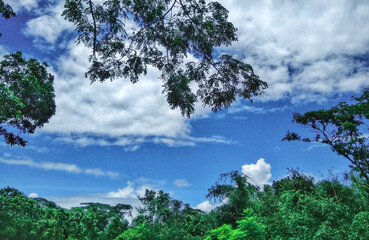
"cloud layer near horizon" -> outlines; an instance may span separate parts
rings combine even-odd
[[[76,174],[80,174],[91,175],[97,177],[102,177],[117,178],[119,177],[119,173],[110,171],[106,171],[102,170],[99,168],[82,168],[80,167],[75,164],[71,164],[56,162],[40,161],[36,161],[29,159],[12,159],[0,158],[0,163],[6,164],[9,165],[20,165],[46,170],[50,170],[59,171]]]

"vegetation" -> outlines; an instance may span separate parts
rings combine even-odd
[[[139,198],[141,205],[130,223],[128,219],[132,212],[132,206],[123,204],[114,206],[98,203],[83,203],[81,207],[64,209],[43,198],[30,198],[16,189],[8,187],[0,189],[0,239],[119,239],[123,240],[144,239],[152,240],[179,239],[189,240],[258,239],[369,239],[369,149],[368,144],[369,90],[365,90],[362,96],[354,98],[353,105],[343,102],[328,110],[313,111],[304,114],[294,113],[293,121],[313,129],[314,137],[302,138],[296,133],[288,132],[284,140],[295,140],[328,144],[332,150],[350,161],[351,172],[346,177],[347,182],[341,182],[336,179],[328,179],[316,182],[313,178],[291,169],[288,176],[262,188],[250,184],[245,176],[236,171],[223,174],[215,185],[209,188],[207,197],[212,201],[220,201],[221,205],[209,213],[197,210],[161,191],[146,190],[145,195]],[[79,41],[92,49],[90,70],[85,74],[93,82],[125,76],[135,83],[141,74],[146,74],[147,66],[151,65],[160,70],[167,100],[172,108],[180,108],[182,114],[190,117],[194,110],[194,104],[198,99],[215,111],[228,106],[239,96],[251,100],[268,86],[255,75],[251,66],[228,55],[216,55],[215,48],[228,45],[237,40],[236,29],[228,20],[228,11],[217,2],[206,3],[202,0],[158,0],[154,1],[138,0],[108,0],[95,3],[90,0],[66,0],[64,17],[75,24]],[[15,129],[22,133],[33,133],[37,127],[42,127],[55,112],[53,77],[47,71],[47,64],[33,59],[25,60],[21,52],[5,55],[0,63],[0,135],[4,136],[7,144],[25,146],[26,141],[10,130]],[[0,12],[5,19],[16,16],[11,7],[0,0]],[[133,21],[137,29],[126,29],[123,21]],[[197,92],[193,92],[192,83],[197,84]],[[188,58],[190,54],[197,59],[191,62]]]
[[[81,207],[77,207],[67,210],[59,207],[54,203],[42,198],[29,198],[17,190],[9,187],[0,190],[0,239],[118,239],[122,240],[145,239],[151,240],[180,239],[188,240],[257,239],[369,239],[369,193],[366,187],[366,167],[368,146],[364,144],[366,139],[359,129],[362,124],[366,126],[363,119],[368,119],[367,111],[368,89],[361,97],[355,98],[356,103],[351,105],[343,103],[329,110],[320,110],[303,114],[294,114],[295,121],[309,126],[319,133],[312,139],[302,139],[304,142],[315,141],[331,145],[332,150],[349,159],[354,165],[350,174],[345,175],[345,183],[335,178],[318,181],[295,170],[290,170],[288,176],[262,188],[250,184],[245,176],[236,171],[229,172],[221,175],[219,181],[209,188],[207,197],[213,202],[218,201],[222,204],[209,213],[194,209],[178,200],[172,199],[169,194],[161,191],[146,190],[145,195],[139,198],[141,206],[137,208],[137,214],[129,224],[127,217],[131,215],[132,206],[121,204],[114,206],[97,203],[86,203]],[[296,133],[287,133],[286,140],[301,140]]]
[[[221,206],[208,213],[194,209],[178,200],[172,199],[166,192],[147,190],[144,196],[139,198],[142,205],[137,209],[138,213],[129,224],[127,217],[131,214],[132,206],[121,204],[114,206],[96,203],[86,203],[81,207],[76,207],[68,210],[59,207],[54,203],[42,198],[29,198],[17,190],[9,187],[0,190],[0,239],[116,239],[125,240],[142,239],[155,240],[176,239],[203,240],[243,239],[368,239],[369,233],[369,196],[366,191],[362,191],[355,182],[344,184],[335,179],[315,182],[313,178],[292,169],[288,176],[269,185],[265,185],[263,190],[247,182],[245,177],[236,172],[225,174],[230,177],[226,182],[223,175],[218,184],[209,189],[209,196],[228,197],[227,201]],[[241,181],[241,185],[236,184]]]
[[[369,192],[369,146],[368,139],[369,127],[368,123],[369,117],[369,89],[366,89],[360,97],[352,97],[354,104],[350,104],[342,102],[328,110],[323,109],[315,111],[308,112],[304,114],[295,113],[293,117],[293,121],[309,128],[314,133],[313,137],[302,138],[297,134],[293,132],[288,132],[283,140],[291,141],[296,140],[307,142],[316,142],[329,145],[333,151],[349,160],[353,173],[358,173],[360,177],[353,179],[356,181]]]
[[[0,63],[0,135],[4,136],[6,144],[26,146],[26,141],[18,133],[25,133],[30,134],[34,133],[35,129],[44,125],[55,113],[56,108],[54,98],[55,98],[53,84],[54,77],[46,71],[48,66],[46,63],[41,63],[35,59],[24,60],[22,52],[18,52],[3,56],[3,60]],[[12,8],[7,4],[0,0],[0,12],[5,19],[16,16]],[[18,130],[16,134],[13,129]]]

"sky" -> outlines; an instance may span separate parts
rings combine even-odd
[[[9,146],[0,139],[0,187],[12,186],[32,197],[44,197],[66,208],[77,206],[82,202],[89,202],[138,204],[137,196],[143,195],[146,189],[163,190],[173,197],[200,209],[209,211],[217,205],[206,200],[207,190],[214,184],[222,173],[237,170],[248,176],[251,183],[261,186],[285,177],[290,169],[298,169],[319,179],[348,170],[348,162],[331,151],[329,147],[315,143],[285,142],[281,140],[289,129],[307,135],[309,130],[292,123],[292,113],[332,107],[341,101],[348,101],[350,96],[358,96],[369,83],[369,1],[329,0],[294,1],[270,0],[224,0],[218,1],[229,10],[229,19],[237,28],[238,41],[231,46],[220,50],[251,64],[256,74],[270,86],[265,93],[255,98],[254,104],[239,98],[227,109],[214,113],[198,104],[191,120],[183,117],[178,109],[170,109],[162,92],[162,83],[158,78],[159,72],[153,68],[134,85],[127,78],[92,84],[83,76],[89,66],[88,57],[90,50],[75,43],[74,26],[62,18],[63,0],[6,0],[16,11],[18,17],[0,21],[0,55],[20,51],[28,58],[36,58],[49,64],[49,70],[55,77],[56,113],[44,127],[36,130],[36,134],[23,136],[28,142],[27,147]]]

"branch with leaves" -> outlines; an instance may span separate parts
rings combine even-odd
[[[364,180],[365,184],[369,187],[369,131],[368,123],[369,115],[369,89],[366,89],[360,97],[351,97],[355,103],[351,104],[344,102],[339,103],[338,105],[327,110],[321,110],[308,112],[304,114],[295,113],[293,116],[293,121],[309,128],[314,133],[314,137],[303,138],[296,133],[288,131],[283,140],[291,141],[295,140],[307,142],[316,142],[329,145],[333,151],[349,160],[351,164],[349,166],[355,171],[359,173],[360,177]]]
[[[106,0],[102,2],[95,2],[91,0],[66,0],[63,16],[69,21],[74,23],[78,34],[77,43],[82,43],[86,46],[92,48],[92,53],[89,58],[91,65],[86,75],[92,82],[110,80],[122,77],[128,78],[134,83],[138,81],[140,75],[146,74],[148,65],[155,67],[161,72],[160,78],[163,82],[163,91],[171,108],[180,108],[182,115],[189,117],[194,113],[194,104],[199,101],[216,111],[229,106],[238,97],[242,97],[251,101],[254,97],[263,93],[267,86],[254,72],[251,66],[228,55],[218,55],[214,52],[219,47],[228,46],[237,41],[236,30],[232,23],[228,21],[228,11],[218,2],[207,3],[203,0],[137,0],[133,1],[127,0],[120,1],[112,0]],[[196,61],[189,61],[189,55],[195,57]]]

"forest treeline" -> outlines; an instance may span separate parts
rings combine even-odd
[[[209,189],[207,196],[210,200],[223,202],[223,204],[208,213],[195,209],[180,201],[172,198],[169,194],[162,191],[146,190],[145,196],[139,197],[141,204],[132,220],[132,206],[124,204],[113,206],[97,203],[84,203],[79,207],[65,209],[44,198],[30,198],[16,189],[7,187],[0,190],[0,239],[38,239],[70,239],[117,239],[121,240],[146,239],[150,240],[181,239],[192,240],[203,239],[207,240],[254,239],[369,239],[369,194],[354,181],[332,178],[316,182],[312,177],[291,169],[288,176],[269,185],[265,185],[263,189],[249,183],[245,176],[236,171],[223,174],[217,183]]]

